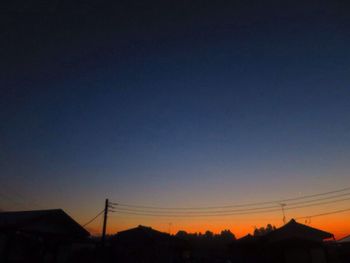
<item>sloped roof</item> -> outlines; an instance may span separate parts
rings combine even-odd
[[[298,239],[322,242],[324,239],[333,238],[333,234],[302,224],[298,223],[293,219],[285,225],[271,232],[266,235],[266,239],[270,242],[274,242],[279,241],[290,239]]]
[[[118,232],[113,238],[113,242],[119,243],[119,246],[124,246],[128,249],[133,248],[133,249],[138,248],[145,248],[156,249],[156,250],[160,248],[165,249],[173,248],[180,249],[187,249],[191,246],[188,241],[154,229],[150,227],[139,225],[140,226],[126,230]]]
[[[152,238],[165,237],[169,237],[170,235],[151,228],[152,227],[148,227],[140,225],[139,226],[134,228],[118,232],[117,235],[120,236],[142,236]]]
[[[349,235],[337,241],[340,243],[345,243],[349,242],[350,244],[350,235]]]
[[[250,234],[248,234],[236,240],[235,242],[241,244],[248,244],[257,242],[259,238]]]
[[[88,231],[87,231],[61,209],[54,209],[50,210],[42,210],[24,211],[4,212],[0,212],[0,231],[18,230],[28,232],[43,234],[59,235],[73,237],[86,237],[90,235]]]
[[[155,230],[150,227],[139,225],[139,226],[134,228],[119,232],[115,235],[116,240],[123,242],[139,243],[146,244],[156,242],[162,242],[166,240],[169,240],[171,236],[169,234],[165,233]]]

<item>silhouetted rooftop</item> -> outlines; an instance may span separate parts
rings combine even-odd
[[[169,237],[170,235],[166,233],[161,232],[150,227],[139,225],[139,226],[134,228],[118,232],[117,235],[121,237],[128,236],[142,236],[151,238],[158,237]]]
[[[265,235],[266,239],[270,242],[274,242],[283,240],[292,239],[298,239],[314,241],[318,241],[320,242],[324,240],[324,239],[333,238],[333,234],[330,233],[325,231],[321,230],[302,224],[298,223],[293,219],[283,226]]]
[[[248,244],[256,242],[258,239],[259,238],[250,234],[247,234],[247,235],[240,238],[235,241],[241,244]]]
[[[325,231],[321,230],[299,223],[293,219],[283,226],[264,235],[254,236],[249,234],[237,240],[237,243],[241,245],[251,245],[256,244],[261,241],[262,242],[276,242],[296,239],[301,240],[305,240],[318,242],[322,242],[324,239],[333,238],[333,234]]]
[[[73,237],[86,237],[90,235],[88,231],[87,231],[81,226],[73,219],[61,209],[54,209],[50,210],[44,210],[24,211],[4,212],[0,212],[0,231],[19,231],[42,234],[46,234],[66,236]]]
[[[347,236],[339,240],[338,241],[338,242],[343,243],[348,243],[349,242],[350,244],[350,235]]]

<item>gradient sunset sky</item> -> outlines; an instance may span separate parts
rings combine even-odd
[[[0,210],[13,210],[62,208],[82,225],[103,209],[105,197],[115,202],[153,206],[179,207],[217,206],[284,199],[350,187],[350,10],[348,1],[150,1],[88,1],[83,5],[78,1],[62,1],[49,12],[42,11],[40,6],[28,7],[23,14],[1,16],[0,127]],[[181,228],[190,232],[229,229],[238,236],[254,231],[254,227],[271,223],[281,227],[283,217],[279,211],[265,214],[202,218],[166,218],[111,214],[108,231],[112,233],[141,224],[174,233]],[[350,211],[312,219],[310,225],[335,233],[339,237],[350,233]],[[286,211],[287,219],[342,209],[350,208],[350,200],[311,208]],[[101,222],[101,217],[87,228],[93,233],[100,231]]]

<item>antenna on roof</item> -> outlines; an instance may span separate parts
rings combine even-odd
[[[170,236],[171,234],[171,230],[172,222],[169,222],[168,227],[169,225],[168,231]]]
[[[284,226],[286,224],[286,220],[284,207],[287,205],[284,203],[279,203],[279,204],[281,207],[283,218],[282,218]]]

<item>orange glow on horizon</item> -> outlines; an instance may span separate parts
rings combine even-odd
[[[281,219],[277,220],[271,220],[265,219],[260,221],[258,220],[239,220],[235,221],[234,219],[221,220],[215,218],[210,220],[201,219],[193,220],[195,219],[187,220],[183,219],[178,222],[172,222],[169,220],[165,220],[153,219],[152,221],[140,219],[133,222],[134,220],[127,221],[119,220],[119,222],[113,218],[108,222],[108,234],[115,234],[115,233],[142,225],[149,226],[156,230],[168,233],[175,234],[180,230],[183,230],[189,233],[204,233],[208,230],[217,234],[223,230],[228,229],[238,238],[242,237],[249,233],[253,233],[255,227],[264,227],[269,223],[277,227],[281,227],[282,225]],[[305,222],[305,220],[296,220],[300,223],[332,233],[336,239],[339,239],[350,234],[350,223],[348,219],[349,212],[345,214],[341,216],[333,215],[317,218],[312,218],[310,222]],[[101,226],[95,226],[87,229],[93,235],[99,235],[101,232]]]

